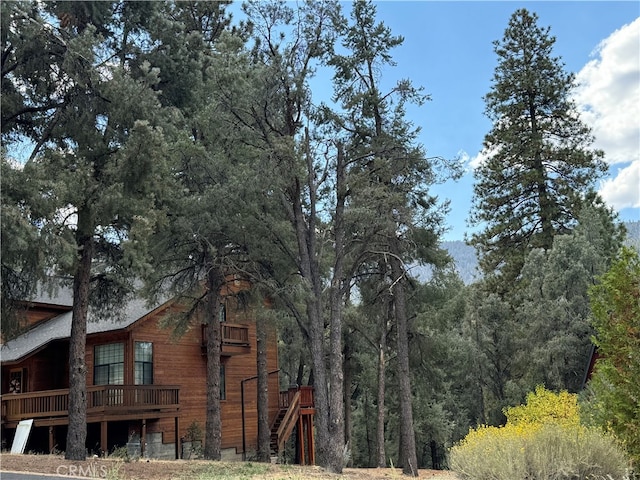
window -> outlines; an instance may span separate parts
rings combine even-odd
[[[225,369],[225,365],[221,363],[220,368],[220,400],[226,400],[226,386]]]
[[[124,382],[124,343],[114,343],[116,344],[98,345],[94,347],[94,385],[122,385]]]
[[[225,304],[220,304],[219,308],[219,312],[218,314],[220,323],[221,322],[226,322],[226,308]]]
[[[134,379],[136,385],[147,385],[153,383],[153,344],[150,342],[135,342],[135,360]]]
[[[24,382],[23,368],[18,370],[11,370],[9,377],[9,393],[21,393],[25,392],[23,380]]]

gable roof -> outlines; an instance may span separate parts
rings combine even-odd
[[[70,337],[71,328],[72,312],[69,311],[41,323],[14,339],[0,346],[0,362],[5,363],[18,361],[25,357],[38,351],[54,340],[66,339]],[[106,318],[98,316],[89,311],[87,321],[87,335],[119,330],[126,328],[163,305],[159,304],[150,308],[144,299],[134,298],[126,303],[122,310],[117,316]],[[40,300],[41,303],[57,304],[56,299],[49,299],[47,303]]]
[[[73,292],[71,279],[53,279],[48,282],[39,286],[27,301],[27,303],[34,304],[40,304],[72,308],[73,304]]]

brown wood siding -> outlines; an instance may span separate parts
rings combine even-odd
[[[57,310],[51,310],[40,308],[35,308],[26,310],[25,315],[25,325],[28,329],[33,326],[42,321],[50,319],[60,314],[61,312]]]
[[[156,314],[136,323],[131,330],[131,343],[138,341],[153,342],[153,384],[172,384],[180,387],[180,437],[184,437],[190,424],[197,420],[203,431],[205,410],[204,399],[206,395],[206,369],[205,358],[201,352],[201,330],[199,324],[194,325],[181,337],[177,339],[173,337],[171,329],[160,328],[159,322],[162,316]],[[174,425],[174,418],[166,418],[148,424],[147,433],[161,432],[165,443],[175,442]]]
[[[59,341],[50,343],[39,355],[32,357],[31,366],[28,373],[29,381],[29,391],[36,391],[63,388],[68,388],[69,384],[69,376],[68,353],[69,347],[67,341]]]
[[[159,328],[158,323],[161,316],[149,317],[136,323],[131,330],[131,342],[140,341],[149,341],[153,343],[154,384],[168,384],[180,386],[180,437],[185,437],[191,424],[197,421],[203,433],[206,419],[206,358],[201,351],[202,337],[200,325],[194,325],[178,340],[171,338],[171,331]],[[226,400],[222,401],[222,448],[236,448],[238,452],[242,452],[242,425],[241,380],[256,376],[256,345],[255,312],[238,308],[235,299],[229,299],[225,302],[228,322],[248,326],[250,348],[250,354],[222,358],[225,369]],[[255,449],[257,433],[256,381],[252,380],[245,382],[245,435],[248,449]],[[164,443],[175,442],[173,418],[166,418],[149,423],[147,429],[149,433],[162,432]],[[278,377],[275,373],[270,378],[269,386],[270,416],[274,417],[277,413],[279,388]],[[269,332],[268,371],[277,370],[277,342],[275,328]]]
[[[179,387],[179,437],[185,437],[191,424],[196,421],[204,433],[206,410],[206,358],[201,350],[202,340],[201,324],[197,320],[180,339],[173,338],[171,329],[159,327],[159,321],[168,310],[161,309],[139,320],[126,329],[87,336],[85,359],[87,371],[87,386],[94,385],[94,346],[120,342],[124,343],[124,384],[134,384],[134,345],[136,341],[152,342],[153,346],[153,385],[174,385]],[[241,453],[243,444],[242,425],[241,381],[257,376],[255,310],[249,309],[238,303],[236,297],[228,297],[225,301],[227,322],[247,326],[249,345],[248,353],[222,357],[225,368],[226,399],[222,403],[222,448],[235,448]],[[26,368],[28,391],[33,391],[68,388],[68,341],[56,341],[19,363],[2,367],[2,391],[7,393],[9,372],[16,368]],[[256,379],[245,381],[245,433],[247,450],[256,449],[257,429],[257,406]],[[175,443],[174,417],[156,419],[150,418],[146,428],[148,433],[162,432],[163,443]],[[278,409],[279,387],[277,372],[269,377],[269,408],[271,420],[275,417]],[[276,330],[274,325],[270,330],[268,338],[268,371],[275,371],[278,367]],[[241,288],[245,286],[242,281],[233,287]]]
[[[51,343],[36,354],[26,358],[20,362],[2,367],[2,394],[8,392],[9,388],[8,382],[11,371],[23,369],[23,382],[22,393],[63,388],[68,388],[68,341],[57,341]]]
[[[256,325],[255,320],[256,310],[249,308],[239,302],[237,297],[227,297],[225,304],[227,315],[227,322],[249,326],[249,342],[251,349],[250,354],[231,357],[225,361],[226,387],[226,400],[222,406],[223,448],[235,447],[240,453],[242,450],[242,419],[241,384],[244,379],[244,404],[245,438],[247,450],[255,450],[257,445],[257,382],[254,378],[257,374],[257,358]],[[278,368],[277,349],[277,341],[275,328],[271,328],[268,335],[267,362],[267,371],[273,371]],[[270,419],[274,418],[278,410],[279,384],[277,374],[270,377],[269,386],[269,401]],[[248,287],[242,280],[234,282],[233,287],[240,289]]]

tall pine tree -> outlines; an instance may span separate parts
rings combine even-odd
[[[162,15],[155,18],[150,33],[151,39],[161,46],[144,56],[144,60],[159,68],[158,95],[162,103],[176,112],[175,132],[172,192],[163,199],[162,207],[166,214],[166,222],[155,231],[150,251],[155,267],[147,279],[147,291],[151,298],[168,294],[185,307],[166,321],[178,336],[193,325],[206,324],[206,413],[203,456],[207,459],[221,460],[222,428],[220,393],[221,377],[221,330],[219,326],[219,314],[225,299],[222,294],[230,274],[238,273],[238,263],[245,263],[246,256],[244,211],[252,182],[244,181],[251,176],[242,162],[252,158],[248,150],[239,151],[235,127],[218,100],[220,96],[217,86],[220,77],[228,78],[230,68],[241,61],[242,40],[229,34],[231,17],[227,10],[228,2],[179,2],[163,4]]]
[[[504,294],[513,287],[529,250],[536,247],[551,249],[554,236],[573,227],[582,200],[594,183],[606,170],[602,151],[590,149],[593,138],[588,127],[581,121],[570,95],[575,75],[565,72],[560,58],[553,56],[554,37],[550,35],[550,29],[537,26],[538,15],[519,8],[512,16],[502,40],[494,42],[494,50],[498,58],[491,91],[485,97],[486,113],[493,123],[492,130],[485,136],[484,149],[488,158],[475,172],[474,201],[471,222],[483,228],[471,237],[470,242],[479,249],[481,267],[485,275],[497,282],[488,282],[497,293]]]
[[[387,91],[383,90],[382,72],[394,64],[391,53],[394,48],[402,44],[404,38],[392,35],[389,28],[376,20],[376,7],[371,1],[354,1],[351,13],[351,21],[340,28],[341,42],[347,54],[333,54],[329,63],[335,67],[334,84],[334,98],[342,110],[333,117],[337,130],[344,139],[349,193],[347,216],[351,229],[350,236],[359,240],[360,248],[354,255],[376,275],[382,274],[379,280],[380,289],[388,288],[391,296],[392,314],[396,329],[398,399],[400,408],[400,444],[398,461],[406,474],[417,476],[417,460],[413,416],[411,378],[409,359],[410,310],[408,300],[411,284],[406,265],[417,260],[432,263],[443,259],[437,246],[438,236],[442,229],[443,216],[436,211],[441,206],[428,188],[436,182],[441,164],[426,157],[424,149],[417,141],[418,129],[406,119],[405,109],[408,104],[420,105],[428,98],[407,79],[400,80]]]
[[[255,165],[263,180],[265,209],[262,214],[264,236],[278,248],[272,250],[271,261],[274,265],[281,262],[289,264],[289,271],[296,271],[298,275],[288,275],[288,282],[293,281],[303,300],[298,305],[281,290],[281,297],[300,326],[308,342],[312,358],[316,408],[315,426],[317,463],[333,472],[341,472],[344,460],[344,420],[342,356],[342,310],[344,250],[341,224],[332,232],[324,219],[334,214],[341,216],[339,204],[344,205],[344,187],[340,179],[343,158],[339,148],[327,148],[319,143],[311,128],[303,127],[313,123],[313,108],[309,83],[315,68],[333,41],[335,31],[333,22],[340,5],[333,0],[302,2],[296,11],[284,1],[275,0],[270,2],[251,1],[245,4],[245,11],[254,27],[253,61],[260,74],[247,89],[244,102],[240,99],[228,105],[241,123],[251,130],[254,144],[262,150],[261,162]],[[335,178],[336,188],[331,192],[327,187],[327,174]],[[322,208],[334,206],[334,210],[324,217]],[[329,275],[327,266],[329,261],[333,267]]]
[[[87,317],[90,303],[96,305],[95,313],[109,313],[133,287],[134,270],[144,265],[144,240],[153,219],[155,197],[161,189],[166,143],[161,126],[164,122],[153,86],[157,80],[156,73],[145,64],[135,65],[130,61],[136,54],[129,38],[140,38],[151,4],[118,2],[14,2],[3,13],[3,51],[3,128],[9,128],[6,142],[30,146],[29,159],[24,168],[25,188],[19,201],[29,222],[39,227],[39,234],[59,246],[54,261],[42,267],[57,270],[73,279],[73,300],[69,355],[69,423],[65,458],[82,461],[86,454],[86,375],[85,352]],[[5,109],[4,92],[10,92],[7,98],[9,108]]]

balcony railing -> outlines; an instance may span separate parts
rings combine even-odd
[[[222,323],[222,343],[225,344],[247,346],[249,346],[249,339],[248,328],[247,326],[234,324]]]
[[[171,410],[179,408],[179,387],[175,386],[140,385],[104,385],[87,387],[87,417],[96,414],[113,415],[160,410]],[[2,414],[4,422],[15,422],[25,419],[64,417],[68,415],[69,389],[63,389],[15,394],[5,394],[2,398]]]
[[[220,322],[221,336],[221,353],[224,355],[238,355],[245,354],[250,352],[249,332],[249,327],[245,325]],[[202,339],[201,350],[203,355],[207,355],[207,331],[208,325],[202,324]]]

